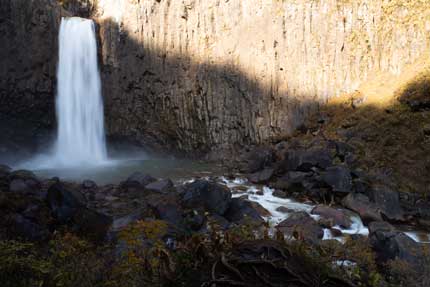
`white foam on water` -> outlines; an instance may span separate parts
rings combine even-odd
[[[350,218],[352,222],[351,227],[347,229],[345,228],[343,228],[337,225],[332,228],[340,230],[343,234],[356,235],[360,235],[367,236],[369,235],[369,231],[367,227],[365,226],[364,225],[361,219],[358,215],[353,215],[355,216],[351,216]]]
[[[420,243],[430,243],[430,234],[428,233],[418,232],[412,231],[404,232],[404,234],[408,236],[410,238],[414,240],[415,242]]]
[[[273,195],[274,189],[266,186],[261,186],[253,185],[243,178],[236,178],[231,180],[221,177],[220,180],[228,187],[233,190],[237,190],[240,186],[242,190],[246,186],[246,192],[233,193],[233,197],[239,197],[244,195],[248,195],[248,199],[258,203],[270,212],[271,216],[264,218],[269,222],[271,226],[275,226],[282,221],[288,218],[289,213],[282,212],[277,210],[281,206],[286,208],[294,212],[303,211],[307,213],[316,221],[320,219],[319,215],[310,214],[315,205],[305,203],[301,203],[288,198],[280,198]],[[357,214],[351,217],[352,224],[350,228],[346,229],[339,226],[334,226],[333,229],[337,229],[346,235],[351,235],[355,234],[359,235],[368,236],[369,232],[368,228],[363,223],[361,219]],[[324,233],[323,240],[329,240],[334,239],[343,243],[346,239],[343,237],[334,237],[329,229],[325,228]]]

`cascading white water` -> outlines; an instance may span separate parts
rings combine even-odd
[[[97,47],[94,24],[92,20],[74,17],[72,18],[63,18],[60,26],[59,43],[59,58],[57,79],[58,89],[56,106],[58,125],[58,130],[54,161],[61,165],[72,166],[86,164],[97,164],[106,160],[107,156],[104,129],[103,103],[101,93],[101,85],[97,57]]]

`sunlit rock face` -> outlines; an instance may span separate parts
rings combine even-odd
[[[429,11],[413,5],[406,10],[392,1],[373,0],[347,1],[342,4],[334,0],[310,1],[289,0],[285,1],[253,0],[242,1],[192,0],[133,1],[101,0],[94,18],[99,22],[103,69],[104,94],[106,101],[107,125],[111,135],[129,136],[144,143],[196,153],[222,148],[262,142],[288,134],[301,123],[308,113],[331,97],[356,90],[376,73],[399,74],[405,66],[419,57],[429,46],[428,37],[430,24],[415,25],[407,20],[412,15],[422,16]]]

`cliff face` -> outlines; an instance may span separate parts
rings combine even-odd
[[[397,74],[430,48],[430,1],[380,0],[362,0],[358,1],[336,0],[303,1],[299,0],[147,0],[69,0],[65,6],[75,15],[92,15],[99,25],[101,64],[108,136],[133,139],[148,146],[203,154],[209,151],[270,141],[287,135],[300,125],[306,116],[329,98],[354,91],[378,73]],[[5,131],[1,131],[5,138],[17,134],[17,123],[22,123],[22,130],[31,135],[39,134],[39,127],[53,128],[55,111],[54,106],[58,27],[63,11],[54,0],[7,0],[0,3],[0,59],[0,113]]]
[[[1,0],[0,5],[0,109],[0,156],[9,153],[13,154],[17,146],[35,146],[36,141],[42,130],[53,128],[55,117],[55,107],[54,102],[56,65],[57,61],[57,43],[58,31],[62,10],[53,2],[41,0]]]
[[[308,113],[329,98],[344,93],[352,92],[376,73],[400,73],[405,65],[411,63],[429,48],[430,8],[426,1],[395,1],[373,0],[350,1],[328,0],[311,1],[291,0],[249,0],[245,1],[191,0],[125,1],[104,0],[99,2],[96,18],[100,25],[100,30],[103,61],[104,92],[109,133],[113,135],[125,135],[142,141],[187,151],[207,151],[211,149],[261,142],[286,135],[299,125]]]

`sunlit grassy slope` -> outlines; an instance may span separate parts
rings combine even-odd
[[[346,141],[356,148],[359,161],[359,168],[377,175],[383,174],[388,176],[400,191],[430,193],[430,112],[429,108],[430,102],[430,58],[428,54],[421,57],[419,61],[405,68],[401,74],[396,76],[385,74],[374,75],[354,93],[333,99],[321,109],[321,114],[325,115],[327,119],[320,127],[315,117],[310,120],[310,126],[319,133],[328,138]],[[312,137],[309,132],[304,138]]]

